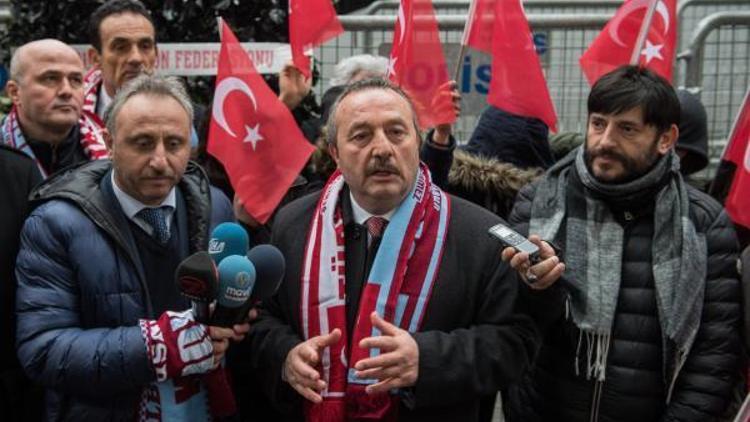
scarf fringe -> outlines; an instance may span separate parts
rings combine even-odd
[[[595,333],[578,329],[579,334],[574,361],[574,369],[576,376],[580,376],[580,363],[581,347],[585,336],[586,341],[586,379],[590,380],[594,379],[601,382],[605,381],[608,355],[611,342],[611,333]]]

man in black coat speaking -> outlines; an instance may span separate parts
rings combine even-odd
[[[329,150],[339,166],[321,192],[297,200],[280,211],[274,225],[272,241],[284,252],[289,266],[278,295],[267,303],[251,333],[253,360],[267,393],[278,409],[288,409],[292,420],[324,421],[365,420],[478,420],[480,399],[515,381],[530,363],[538,336],[529,318],[515,312],[519,283],[516,272],[499,259],[500,242],[489,237],[486,230],[502,220],[481,208],[448,195],[432,184],[426,167],[419,164],[420,139],[413,106],[404,92],[383,80],[371,79],[348,86],[333,106],[327,129]]]

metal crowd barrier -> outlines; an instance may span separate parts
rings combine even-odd
[[[706,109],[709,125],[709,146],[711,159],[713,163],[719,159],[747,88],[750,84],[750,10],[738,12],[721,12],[712,14],[699,21],[686,50],[678,55],[678,63],[684,68],[684,75],[679,84],[699,94]]]
[[[558,125],[559,131],[581,131],[585,128],[586,112],[586,98],[590,89],[578,65],[578,59],[611,16],[607,14],[579,15],[545,15],[528,15],[533,32],[545,34],[547,46],[541,57],[551,95],[556,107],[559,120]],[[315,54],[321,66],[322,81],[316,88],[320,96],[329,87],[328,81],[336,63],[343,58],[363,53],[388,55],[390,48],[384,49],[383,45],[389,46],[392,40],[395,16],[348,15],[339,17],[345,31],[343,35],[320,47]],[[437,19],[441,32],[441,38],[444,44],[459,45],[466,17],[459,15],[439,15]],[[456,133],[459,140],[467,141],[474,128],[480,109],[468,110],[465,102],[462,117],[456,125]],[[469,86],[469,92],[461,92],[465,99],[478,93],[473,89],[480,85],[476,78],[477,68],[472,68],[470,72],[463,72],[459,80],[459,87]],[[454,57],[446,57],[447,62],[455,61]],[[470,52],[475,57],[480,53]],[[449,70],[454,67],[449,62]]]
[[[750,0],[678,0],[677,18],[679,22],[678,37],[678,46],[680,50],[686,47],[696,26],[701,19],[709,14],[724,11],[745,11],[750,10]],[[608,13],[612,14],[623,4],[623,0],[524,0],[523,4],[526,12],[532,14],[569,14]],[[445,15],[458,14],[464,15],[468,13],[470,0],[434,0],[433,5],[437,14]],[[399,0],[378,0],[356,13],[367,15],[395,15],[399,5]]]
[[[750,0],[680,0],[678,4],[677,14],[680,24],[678,36],[680,48],[686,48],[692,37],[693,32],[695,31],[700,21],[705,17],[716,12],[733,11],[750,11]]]
[[[570,13],[612,13],[622,4],[622,0],[525,0],[523,4],[525,11],[532,14],[537,13],[551,14]],[[433,6],[436,13],[441,15],[462,14],[464,15],[468,13],[469,5],[469,0],[433,0]],[[377,0],[366,7],[356,12],[357,14],[372,15],[395,15],[399,5],[399,0]]]

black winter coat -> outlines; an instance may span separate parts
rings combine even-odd
[[[487,234],[487,229],[502,220],[482,209],[459,198],[452,197],[450,221],[442,258],[421,329],[412,335],[419,346],[419,376],[410,400],[402,399],[399,414],[399,421],[475,421],[479,419],[479,402],[482,397],[493,396],[497,390],[519,380],[538,345],[538,335],[530,318],[515,311],[519,282],[515,271],[499,259],[500,243]],[[265,308],[250,333],[252,362],[260,377],[259,384],[284,416],[252,415],[259,420],[303,420],[301,396],[279,377],[288,351],[301,342],[300,321],[300,282],[306,237],[320,192],[298,199],[280,211],[274,223],[273,241],[285,255],[287,261],[286,273],[277,295],[263,304]],[[343,206],[343,218],[345,231],[347,318],[353,323],[366,270],[367,229],[352,220],[350,207]]]
[[[0,366],[0,418],[4,421],[41,420],[41,412],[37,403],[42,392],[35,393],[22,371],[15,352],[15,301],[16,281],[14,272],[16,256],[18,252],[21,228],[29,210],[28,195],[35,186],[43,180],[34,160],[23,153],[4,145],[0,145],[0,212],[0,270],[0,330],[6,337],[0,347],[0,355],[2,359]]]
[[[706,288],[701,326],[686,362],[677,379],[670,403],[666,402],[668,386],[663,366],[662,341],[651,262],[651,244],[654,231],[653,218],[653,193],[646,193],[638,200],[621,204],[609,203],[613,213],[625,230],[621,281],[606,372],[606,380],[602,383],[586,380],[584,371],[578,377],[573,370],[579,338],[577,328],[564,315],[564,280],[559,281],[553,289],[558,292],[556,305],[533,310],[537,319],[545,327],[545,338],[536,364],[522,385],[511,388],[506,395],[506,412],[509,421],[589,421],[595,394],[599,393],[598,421],[609,422],[619,421],[648,422],[654,421],[707,422],[716,420],[726,409],[740,373],[741,363],[741,295],[736,266],[738,253],[736,237],[730,221],[718,202],[689,186],[690,217],[699,233],[705,233],[708,251]],[[527,233],[532,202],[536,187],[535,183],[521,190],[509,221],[522,233]]]

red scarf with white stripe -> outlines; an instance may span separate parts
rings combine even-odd
[[[368,395],[364,388],[377,380],[360,380],[355,377],[353,367],[358,361],[378,355],[377,349],[362,349],[358,345],[363,338],[380,335],[370,322],[369,315],[375,310],[387,321],[412,333],[420,329],[439,267],[450,216],[449,197],[432,183],[426,166],[421,165],[413,189],[395,211],[385,231],[366,283],[363,287],[354,332],[347,333],[345,295],[345,244],[340,195],[344,186],[343,175],[337,170],[329,179],[318,202],[306,243],[301,288],[301,327],[305,339],[327,334],[339,327],[342,333],[341,341],[323,351],[318,369],[327,385],[321,404],[306,403],[305,413],[307,421],[396,420],[398,407],[398,397],[393,394]],[[353,351],[346,350],[346,344],[351,344]]]
[[[84,77],[84,97],[83,110],[95,115],[97,114],[97,110],[98,94],[103,82],[101,70],[98,66],[93,66],[88,71]]]

